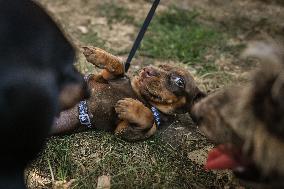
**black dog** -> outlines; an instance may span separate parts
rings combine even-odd
[[[0,188],[25,188],[24,184],[23,173],[24,169],[28,162],[34,158],[41,149],[48,134],[54,118],[59,111],[71,107],[87,95],[86,88],[82,77],[75,69],[73,65],[75,54],[74,49],[62,33],[58,27],[39,5],[29,0],[16,0],[10,1],[4,0],[0,0],[0,109],[0,118],[1,122],[0,135],[0,148],[1,152],[0,159]]]

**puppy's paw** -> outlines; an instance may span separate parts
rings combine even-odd
[[[115,109],[117,113],[119,118],[123,120],[127,120],[130,123],[136,124],[137,126],[143,128],[141,129],[146,129],[151,127],[153,124],[153,119],[152,112],[148,108],[144,106],[144,104],[137,100],[135,100],[130,98],[126,98],[122,100],[120,100],[118,101],[115,107]]]
[[[107,83],[105,79],[104,79],[102,75],[98,74],[99,75],[91,74],[87,76],[86,77],[86,81],[89,83],[97,82],[102,83]]]
[[[84,52],[83,53],[85,56],[87,60],[87,61],[101,69],[105,69],[109,72],[114,75],[123,75],[124,73],[124,66],[121,60],[117,57],[99,48],[95,47],[83,47]]]
[[[128,141],[135,141],[144,140],[152,136],[153,136],[157,129],[156,125],[154,123],[153,126],[146,131],[144,130],[142,130],[137,127],[132,127],[130,123],[127,122],[129,121],[121,121],[117,126],[116,130],[115,131],[115,135],[119,136],[124,139]]]
[[[118,117],[121,119],[127,120],[131,123],[134,123],[135,121],[139,116],[139,112],[143,111],[144,106],[140,101],[132,99],[133,98],[126,98],[122,100],[120,100],[118,101],[115,107],[116,112],[118,113]]]

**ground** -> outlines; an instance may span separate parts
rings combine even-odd
[[[29,188],[96,188],[98,178],[104,175],[109,176],[112,188],[246,188],[246,186],[237,179],[229,172],[215,172],[203,170],[203,166],[208,150],[214,146],[199,131],[192,122],[188,114],[177,117],[175,122],[167,127],[160,130],[158,134],[147,141],[134,143],[125,142],[109,133],[94,131],[74,134],[69,136],[53,137],[47,141],[47,146],[38,158],[29,167],[26,171],[26,179]],[[230,1],[216,0],[162,0],[160,6],[140,49],[131,65],[130,75],[145,65],[170,64],[179,65],[190,71],[195,77],[201,89],[209,93],[232,84],[243,83],[248,79],[249,73],[257,64],[254,60],[240,60],[240,55],[247,42],[260,34],[267,34],[275,36],[283,33],[284,8],[281,7],[282,1],[234,0]],[[125,59],[128,53],[152,1],[148,0],[106,0],[102,1],[88,0],[60,0],[54,1],[38,0],[54,17],[78,50],[77,68],[85,74],[98,71],[88,64],[81,54],[80,46],[89,45],[101,47]]]

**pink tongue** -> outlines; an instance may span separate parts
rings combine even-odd
[[[223,145],[219,145],[218,147],[212,149],[208,154],[207,163],[206,161],[205,169],[209,170],[216,169],[222,170],[223,169],[234,169],[241,165],[240,162],[236,161],[230,152],[229,149],[225,149],[227,148]]]

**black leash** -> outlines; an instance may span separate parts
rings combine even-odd
[[[141,30],[140,30],[136,39],[133,45],[126,62],[125,65],[125,72],[127,72],[130,66],[131,61],[140,45],[140,44],[149,25],[153,17],[158,6],[160,2],[160,0],[155,0],[142,26]]]

